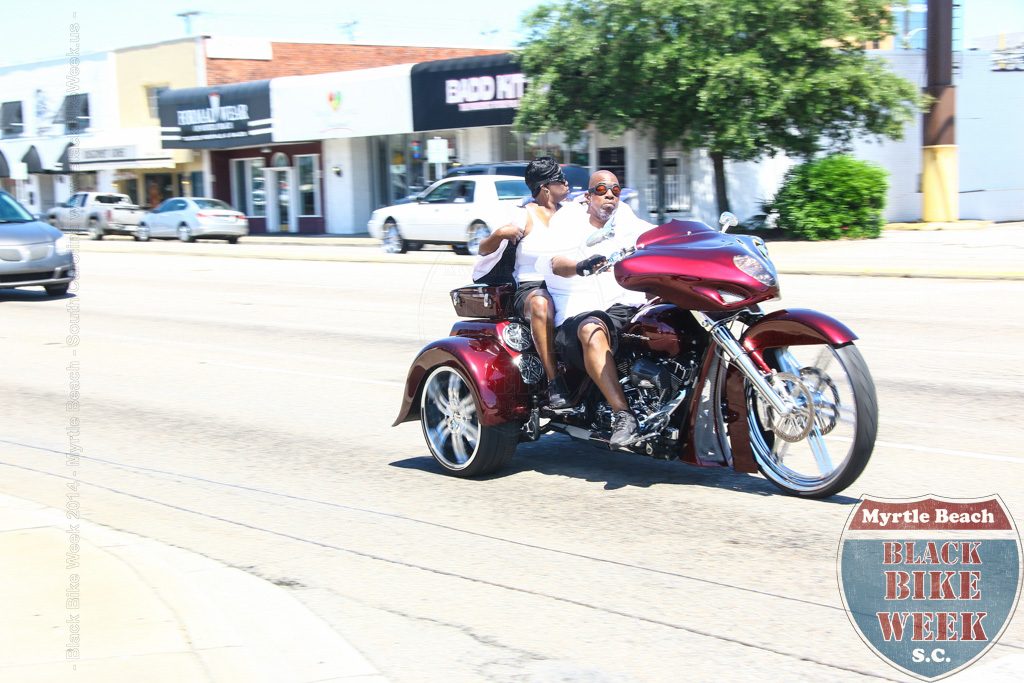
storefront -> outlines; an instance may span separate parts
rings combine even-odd
[[[149,172],[144,175],[144,193],[150,202],[164,197],[168,194],[200,196],[206,193],[198,188],[209,186],[212,197],[225,201],[248,216],[251,232],[323,232],[323,217],[302,215],[310,203],[300,187],[300,176],[310,185],[309,159],[319,159],[320,142],[298,147],[273,145],[269,80],[208,87],[168,90],[158,95],[158,110],[161,127],[161,143],[164,150],[191,150],[203,160],[183,173]],[[316,211],[315,196],[312,211]]]
[[[248,168],[241,186],[251,183],[279,188],[281,182],[297,188],[291,204],[301,207],[297,220],[326,232],[346,234],[365,232],[366,221],[373,209],[408,194],[409,176],[414,170],[408,142],[412,129],[409,75],[411,65],[397,65],[371,69],[275,79],[271,82],[270,97],[275,122],[273,136],[276,145],[295,143],[280,148],[297,160],[280,171],[274,171],[273,158],[263,160],[262,177]],[[394,186],[389,178],[401,178],[400,184]],[[244,177],[241,170],[234,177]]]
[[[153,128],[119,129],[85,139],[72,151],[70,167],[74,174],[76,188],[83,189],[90,184],[100,189],[110,188],[119,193],[126,194],[137,204],[147,207],[155,207],[165,199],[175,196],[198,196],[202,194],[202,168],[198,153],[188,150],[167,150],[160,147],[160,132]]]

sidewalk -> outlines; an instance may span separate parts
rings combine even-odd
[[[847,275],[869,276],[1024,280],[1024,222],[998,224],[961,230],[886,230],[880,238],[871,240],[846,240],[819,242],[774,240],[768,243],[771,256],[780,274]],[[128,238],[93,242],[79,239],[79,247],[84,252],[207,256],[236,258],[443,265],[467,265],[467,274],[475,257],[456,255],[446,247],[431,247],[405,254],[385,254],[379,247],[379,241],[366,237],[258,235],[245,238],[236,246],[212,241],[185,244],[174,241],[133,242]]]
[[[0,494],[0,603],[3,607],[0,646],[0,680],[24,683],[74,680],[81,683],[215,681],[297,682],[350,681],[381,683],[386,681],[360,654],[286,590],[247,573],[181,549],[84,521],[67,520],[63,511]]]

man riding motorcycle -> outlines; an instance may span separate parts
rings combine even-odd
[[[646,296],[641,292],[626,290],[618,284],[610,271],[592,275],[613,251],[636,244],[637,237],[655,226],[640,219],[626,206],[619,203],[620,186],[617,177],[611,171],[601,170],[591,177],[584,204],[565,208],[551,219],[548,247],[554,257],[538,261],[538,269],[544,273],[546,284],[555,306],[556,350],[565,362],[585,371],[602,393],[613,411],[610,447],[617,448],[630,444],[637,436],[638,422],[629,407],[619,381],[614,358],[621,328],[629,323],[637,308],[646,302]],[[591,246],[586,243],[599,230],[608,230],[609,236]]]

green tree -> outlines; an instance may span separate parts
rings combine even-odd
[[[518,129],[534,132],[561,130],[574,142],[590,122],[611,135],[634,127],[649,134],[654,142],[658,170],[657,197],[659,220],[664,214],[663,150],[675,142],[688,149],[707,148],[713,161],[719,210],[729,210],[724,160],[749,161],[781,151],[808,158],[823,150],[843,151],[860,135],[900,139],[904,125],[923,104],[915,86],[865,54],[863,44],[890,35],[889,0],[583,0],[571,3],[541,5],[526,17],[527,38],[520,47],[520,61],[531,82],[515,120]]]

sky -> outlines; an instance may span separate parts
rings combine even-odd
[[[0,0],[0,6],[6,7],[3,39],[0,43],[0,67],[60,57],[67,47],[67,24],[78,22],[83,54],[162,41],[186,36],[186,21],[177,14],[192,11],[200,13],[189,19],[193,34],[252,36],[284,41],[425,45],[512,48],[522,39],[521,16],[542,2],[538,0],[380,0],[376,3],[339,0],[162,0],[155,2],[132,0],[47,0],[31,3],[15,0]],[[970,48],[972,38],[1006,32],[1024,32],[1024,0],[953,0],[962,6],[965,43]],[[924,3],[928,0],[904,0],[909,4]]]

